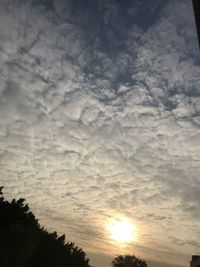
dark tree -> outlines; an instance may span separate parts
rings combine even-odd
[[[59,237],[56,232],[50,233],[39,225],[38,221],[30,210],[27,204],[24,204],[24,199],[15,200],[14,198],[10,203],[3,198],[2,187],[0,187],[0,260],[0,266],[3,267],[66,267],[90,267],[89,261],[86,257],[86,253],[81,249],[75,246],[74,243],[65,243],[65,236],[63,235]]]
[[[114,259],[111,264],[112,264],[113,267],[147,267],[147,266],[146,262],[138,257],[137,257],[133,255],[125,254],[127,255],[120,255],[114,258]]]
[[[16,201],[14,198],[11,203],[5,200],[3,196],[2,190],[2,186],[0,189],[0,250],[0,266],[7,266],[11,267],[14,266],[19,267],[23,267],[28,259],[32,250],[34,250],[37,245],[39,238],[39,226],[38,222],[32,212],[29,211],[29,206],[24,204],[24,199],[20,199]]]

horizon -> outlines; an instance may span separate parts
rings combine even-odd
[[[89,256],[84,249],[79,247],[71,240],[66,240],[65,234],[58,235],[57,231],[49,232],[39,221],[31,211],[28,203],[23,198],[10,200],[6,199],[3,191],[4,187],[0,187],[0,212],[1,216],[0,233],[0,252],[5,252],[1,255],[5,254],[9,255],[11,267],[13,262],[19,261],[19,256],[21,259],[21,264],[25,262],[30,266],[40,265],[42,260],[43,262],[42,266],[52,264],[51,260],[45,263],[45,257],[49,258],[49,252],[50,250],[54,261],[53,267],[55,267],[59,259],[56,253],[57,249],[56,244],[58,242],[64,250],[70,247],[75,249],[78,253],[75,254],[78,261],[76,264],[81,264],[82,267],[85,262],[87,267],[104,266],[118,267],[112,265],[113,261],[117,257],[131,257],[139,262],[135,265],[131,265],[129,266],[152,267],[157,267],[161,266],[164,267],[181,266],[179,265],[169,264],[157,261],[150,261],[147,259],[143,259],[137,255],[125,253],[124,255],[120,254],[111,256],[111,255],[99,255],[89,253]],[[199,267],[200,261],[200,255],[191,255],[190,267]],[[65,251],[63,256],[63,250],[60,250],[60,258],[66,255],[68,264],[70,262],[73,267],[73,258]],[[33,237],[38,238],[38,233],[42,234],[43,238],[37,240],[39,245],[35,246]],[[27,254],[23,255],[19,252],[24,251],[25,246],[28,251],[34,251],[27,258]],[[4,267],[6,257],[2,257],[2,267]],[[47,243],[44,250],[43,240],[44,236]],[[15,244],[18,244],[18,250],[16,251]],[[24,238],[24,233],[26,237],[22,242],[22,237]],[[53,239],[55,243],[48,242]],[[11,237],[13,242],[9,242]],[[97,265],[91,263],[95,261]],[[52,254],[54,250],[56,254]],[[33,253],[37,250],[36,254]],[[13,235],[16,237],[13,239]],[[30,244],[34,244],[31,247]],[[80,255],[84,255],[84,258]]]

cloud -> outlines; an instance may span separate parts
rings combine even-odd
[[[148,23],[144,25],[139,17],[147,11],[138,1],[134,7],[131,3],[124,5],[112,0],[80,3],[60,0],[49,4],[45,1],[10,1],[9,6],[6,1],[1,1],[0,28],[1,74],[0,95],[0,149],[1,181],[9,197],[24,196],[40,220],[47,227],[65,233],[89,251],[112,252],[117,246],[108,240],[105,223],[112,216],[126,216],[138,225],[138,241],[134,245],[136,252],[154,260],[160,256],[167,263],[171,248],[177,253],[173,257],[174,262],[185,264],[184,260],[177,261],[176,256],[191,253],[198,249],[198,244],[190,240],[191,234],[199,230],[199,149],[199,105],[200,101],[199,88],[199,57],[191,5],[189,1],[169,1],[164,5],[159,1],[154,1],[148,17]],[[181,247],[178,240],[183,240],[185,246]],[[131,244],[127,249],[132,250]]]

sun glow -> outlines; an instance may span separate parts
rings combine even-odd
[[[123,242],[122,243],[130,241],[134,239],[134,228],[133,224],[129,223],[128,221],[120,220],[113,220],[109,225],[108,227],[111,234],[112,239],[119,242]]]

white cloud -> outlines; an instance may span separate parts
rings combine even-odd
[[[198,233],[199,225],[199,195],[199,156],[200,152],[199,121],[199,59],[195,35],[194,23],[191,18],[192,10],[188,0],[171,2],[161,11],[156,21],[145,30],[136,21],[128,22],[116,4],[112,0],[108,2],[100,1],[84,14],[84,5],[79,7],[77,14],[81,12],[86,16],[76,15],[71,1],[54,1],[55,10],[47,10],[23,1],[19,4],[13,0],[8,7],[6,1],[1,1],[0,46],[1,53],[0,86],[1,97],[0,108],[0,147],[1,183],[10,197],[21,196],[25,197],[36,214],[47,227],[64,232],[89,251],[110,251],[118,248],[105,239],[106,232],[103,225],[108,218],[120,214],[134,220],[138,226],[138,240],[135,244],[135,250],[140,254],[155,258],[162,255],[164,261],[168,260],[171,246],[177,254],[194,253],[199,248],[195,240],[188,241],[194,231]],[[99,15],[102,11],[104,16],[96,18],[90,13],[94,11]],[[129,15],[140,11],[128,10]],[[154,250],[150,247],[151,243],[155,244]],[[93,20],[88,24],[88,16]]]

